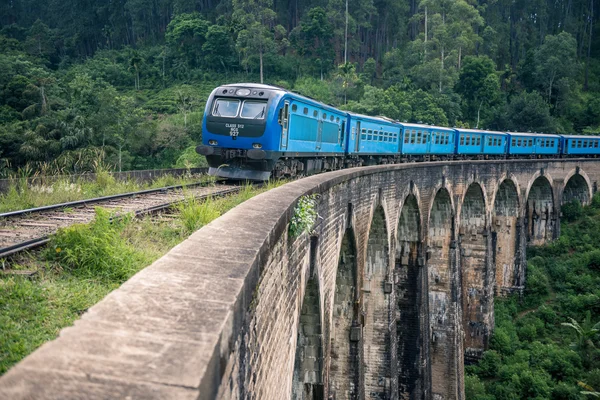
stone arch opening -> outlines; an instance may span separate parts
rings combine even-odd
[[[488,232],[486,224],[486,209],[483,191],[479,184],[473,183],[468,188],[463,200],[460,217],[459,237],[460,249],[460,268],[462,296],[462,307],[463,327],[465,334],[465,356],[467,360],[478,359],[487,345],[491,324],[491,318],[490,311],[493,298],[486,287],[486,283],[491,281],[490,271],[488,265]]]
[[[527,237],[529,245],[541,245],[553,239],[555,224],[553,193],[550,183],[546,177],[540,175],[533,183],[530,190],[527,201],[526,213],[527,231]]]
[[[493,252],[492,257],[495,268],[496,284],[496,293],[499,295],[505,295],[522,286],[522,275],[520,272],[520,259],[519,250],[520,234],[518,212],[519,214],[519,205],[518,192],[516,186],[513,181],[509,179],[505,179],[498,188],[494,203],[494,211],[492,219],[492,246]]]
[[[366,260],[363,278],[363,295],[365,318],[364,331],[365,385],[365,393],[367,397],[372,398],[384,399],[390,397],[391,387],[391,345],[389,323],[390,325],[390,301],[392,290],[392,286],[388,279],[389,267],[389,245],[384,210],[378,206],[374,213],[370,228],[366,254]]]
[[[361,329],[358,320],[358,308],[356,300],[357,270],[357,257],[354,234],[351,228],[347,228],[342,240],[336,276],[333,310],[332,327],[330,339],[329,394],[335,398],[354,400],[358,399],[360,390],[359,377]]]
[[[457,308],[456,304],[457,298],[454,267],[455,247],[453,240],[454,233],[453,210],[450,193],[443,187],[435,195],[428,220],[427,265],[429,296],[430,348],[431,368],[431,385],[434,398],[438,397],[446,399],[455,398],[458,390],[457,382],[459,371],[457,367],[458,349],[458,331],[456,325]]]
[[[310,248],[310,264],[307,281],[298,324],[298,330],[291,399],[296,400],[315,400],[324,398],[323,383],[323,357],[321,317],[321,307],[318,272],[316,265],[318,238],[312,236]]]
[[[420,379],[420,363],[423,349],[421,343],[423,333],[420,320],[421,307],[422,279],[422,257],[420,213],[416,197],[411,194],[406,199],[402,208],[398,224],[395,260],[394,279],[396,287],[396,327],[398,386],[399,398],[420,398],[422,391]]]
[[[574,201],[578,201],[581,205],[586,205],[590,203],[590,189],[587,182],[583,176],[577,173],[570,178],[565,186],[563,193],[562,200],[562,205]]]

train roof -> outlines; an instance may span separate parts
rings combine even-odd
[[[250,87],[253,88],[262,89],[277,90],[285,92],[289,92],[289,90],[279,86],[269,85],[257,83],[232,83],[234,84],[229,84],[219,85],[219,87],[241,87],[246,88]]]
[[[559,135],[565,138],[572,139],[596,139],[600,138],[600,135]]]
[[[489,134],[502,135],[506,135],[506,133],[505,132],[497,131],[476,129],[458,128],[453,128],[457,131],[463,133],[474,133]]]
[[[431,129],[442,130],[453,131],[453,128],[443,127],[432,125],[414,123],[398,122],[396,122],[405,127],[412,128],[422,128]]]
[[[543,136],[544,137],[558,138],[561,136],[559,135],[554,134],[536,133],[532,133],[514,132],[505,132],[509,135],[528,137],[539,137]]]
[[[276,91],[292,95],[297,98],[301,100],[309,103],[312,105],[317,105],[324,108],[329,110],[330,112],[334,112],[343,114],[347,114],[349,112],[342,110],[340,110],[333,106],[322,102],[307,96],[302,95],[291,91],[282,87],[273,85],[269,85],[256,83],[236,83],[234,84],[228,84],[218,86],[220,87],[229,87],[248,88],[252,88],[270,90]]]
[[[366,119],[375,120],[383,123],[390,124],[394,124],[398,122],[386,117],[378,116],[370,116],[347,111],[344,112],[348,113],[350,116],[361,119]]]

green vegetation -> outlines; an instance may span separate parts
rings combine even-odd
[[[439,0],[369,0],[349,1],[347,19],[344,0],[241,0],[221,1],[161,0],[125,0],[118,2],[78,2],[70,0],[20,0],[0,3],[0,175],[29,164],[35,172],[49,165],[63,173],[89,171],[97,153],[116,170],[198,165],[205,161],[193,154],[193,146],[201,140],[201,120],[206,99],[213,87],[224,83],[261,81],[282,86],[347,109],[409,121],[458,126],[530,131],[597,133],[600,128],[600,46],[598,38],[600,7],[588,0],[527,1]]]
[[[490,350],[486,352],[478,365],[468,367],[465,381],[467,400],[518,399],[584,399],[587,395],[581,392],[593,392],[600,389],[600,352],[599,345],[600,311],[600,195],[595,195],[590,207],[583,207],[577,203],[563,205],[564,220],[561,227],[561,236],[557,241],[542,247],[528,249],[528,262],[526,292],[521,302],[517,296],[506,299],[496,299],[495,308],[496,329],[491,340]]]
[[[293,238],[298,236],[305,232],[309,234],[311,233],[319,215],[316,210],[318,195],[314,194],[312,195],[303,196],[299,199],[294,211],[294,213],[289,224],[289,235]]]
[[[213,177],[206,175],[198,175],[188,174],[177,177],[170,175],[165,175],[157,178],[151,182],[142,184],[132,180],[124,181],[118,181],[105,170],[96,172],[95,180],[91,181],[84,179],[71,179],[66,177],[55,180],[47,184],[43,183],[28,185],[25,178],[16,180],[5,194],[0,195],[0,213],[36,207],[111,195],[163,187],[188,184],[213,180]]]
[[[12,270],[0,275],[0,375],[46,341],[54,339],[62,328],[70,325],[83,313],[135,273],[150,264],[187,237],[190,233],[255,195],[279,185],[284,182],[272,182],[260,189],[246,186],[237,194],[223,198],[200,201],[189,199],[178,208],[180,212],[176,218],[147,217],[143,221],[125,217],[110,224],[110,213],[98,208],[95,221],[88,225],[75,225],[58,232],[44,251],[23,256],[11,266]],[[36,271],[35,275],[28,277],[9,273],[21,270]]]

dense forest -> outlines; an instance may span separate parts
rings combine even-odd
[[[467,400],[512,400],[523,399],[580,400],[600,397],[600,194],[595,194],[591,206],[583,208],[579,203],[569,203],[562,207],[561,237],[547,246],[527,249],[528,264],[526,288],[523,298],[515,295],[509,299],[495,299],[495,328],[490,345],[479,364],[466,367],[465,388]]]
[[[201,137],[201,120],[205,98],[216,84],[249,81],[276,84],[346,109],[408,121],[454,126],[555,133],[596,133],[600,131],[600,47],[598,21],[600,6],[596,0],[241,0],[117,0],[106,2],[62,0],[6,0],[0,3],[0,174],[56,171],[75,172],[92,169],[101,162],[120,170],[192,165],[201,161],[192,150]]]

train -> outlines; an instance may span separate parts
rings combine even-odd
[[[600,155],[600,136],[563,135],[452,128],[396,121],[382,116],[368,116],[342,110],[277,86],[251,83],[239,83],[220,86],[213,90],[207,101],[202,123],[202,144],[196,147],[197,153],[205,156],[209,165],[209,174],[225,178],[262,181],[272,178],[291,177],[351,167],[407,162],[447,160],[533,158],[596,157]]]

